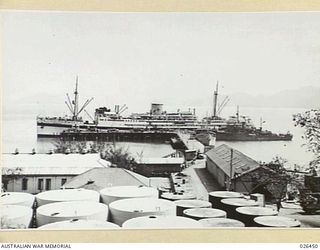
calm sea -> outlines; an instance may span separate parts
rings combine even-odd
[[[215,145],[227,144],[242,152],[256,160],[266,162],[271,161],[274,157],[279,156],[285,158],[291,164],[307,165],[312,158],[312,154],[306,151],[306,148],[301,146],[306,142],[302,137],[304,130],[294,126],[292,119],[292,114],[305,111],[302,109],[266,108],[242,108],[239,115],[247,115],[251,117],[256,126],[259,126],[261,117],[265,122],[262,129],[267,129],[277,133],[290,131],[293,135],[293,140],[289,142],[284,142],[280,141],[274,142],[227,142],[219,141]],[[33,115],[14,115],[6,114],[3,116],[2,131],[2,152],[9,153],[13,152],[17,147],[20,152],[31,152],[33,147],[39,152],[47,152],[54,147],[52,139],[45,139],[37,140],[36,131],[36,117]],[[130,143],[120,142],[118,145],[126,147],[132,155],[136,156],[142,152],[144,157],[160,157],[174,152],[169,144]],[[222,116],[227,117],[230,115],[234,115],[236,111],[236,107],[228,107],[223,110]],[[205,111],[198,107],[197,112],[205,114]]]

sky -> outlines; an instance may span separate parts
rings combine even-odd
[[[67,108],[64,103],[66,92],[71,94],[74,88],[76,76],[79,76],[79,87],[81,103],[91,96],[95,98],[89,110],[99,106],[107,106],[112,107],[116,104],[127,104],[131,112],[148,111],[151,102],[161,102],[170,107],[183,107],[202,99],[208,99],[208,106],[212,103],[211,97],[217,80],[222,93],[232,93],[243,92],[254,95],[275,93],[282,90],[299,88],[305,86],[320,86],[320,13],[315,12],[233,13],[131,13],[85,12],[42,12],[8,11],[2,13],[2,48],[3,96],[4,112],[34,112],[42,114],[48,112],[66,112]]]

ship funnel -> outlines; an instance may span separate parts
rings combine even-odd
[[[161,115],[163,112],[163,104],[158,104],[152,103],[151,106],[151,115]]]

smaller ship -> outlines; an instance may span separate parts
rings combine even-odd
[[[268,130],[262,130],[262,119],[260,119],[260,127],[256,128],[251,121],[250,117],[243,116],[239,117],[239,108],[236,116],[232,116],[227,122],[228,126],[222,126],[216,129],[216,140],[223,141],[292,141],[293,135],[288,132],[284,134],[282,133],[277,134],[272,132]]]
[[[218,84],[217,82],[216,89],[214,92],[213,105],[213,116],[204,118],[203,123],[208,127],[215,133],[217,141],[292,141],[293,135],[288,132],[284,134],[282,133],[277,134],[267,130],[262,130],[262,119],[260,122],[260,127],[258,128],[254,126],[251,119],[247,116],[239,116],[239,106],[237,106],[237,111],[236,116],[230,116],[228,120],[220,117],[219,114],[229,101],[230,100],[227,96],[218,107],[217,105],[218,101]],[[220,126],[216,126],[215,124],[220,124]]]

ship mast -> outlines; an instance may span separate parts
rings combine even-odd
[[[79,118],[78,117],[80,113],[84,110],[93,99],[94,98],[89,99],[88,98],[79,110],[79,103],[78,86],[78,75],[76,78],[76,87],[74,93],[74,100],[71,101],[71,100],[68,94],[66,94],[67,96],[67,101],[65,101],[65,103],[69,109],[72,114],[72,120],[74,121],[78,121]]]
[[[237,105],[237,113],[236,111],[237,123],[241,122],[240,121],[239,116],[239,105]]]
[[[75,96],[74,101],[73,105],[74,104],[73,120],[77,120],[78,110],[78,75],[76,78],[76,86],[74,94]]]
[[[217,115],[217,107],[218,91],[218,82],[217,80],[216,89],[214,92],[213,107],[213,117],[216,117]]]

